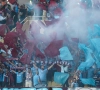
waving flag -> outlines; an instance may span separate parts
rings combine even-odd
[[[59,49],[60,53],[60,59],[63,60],[73,60],[73,58],[68,48],[69,47],[63,47]]]
[[[9,48],[15,48],[16,47],[15,43],[16,45],[18,36],[16,32],[11,32],[7,33],[4,39],[4,43],[6,46],[7,44]]]
[[[79,65],[78,70],[80,71],[84,71],[84,70],[86,66],[86,62],[83,62]]]
[[[86,85],[90,85],[95,86],[95,80],[91,78],[85,79],[83,79],[85,78],[81,79],[82,83]]]
[[[93,47],[94,47],[98,54],[100,51],[100,38],[93,38],[95,39],[91,39],[91,43]]]
[[[54,1],[50,1],[49,8],[49,9],[53,8],[53,9],[59,5]]]
[[[9,30],[7,26],[5,25],[1,25],[0,28],[0,36],[4,37],[6,33],[4,33],[8,30],[7,29]]]
[[[12,4],[14,4],[16,1],[17,0],[7,0]]]
[[[59,84],[63,84],[62,85],[65,83],[69,76],[69,74],[65,73],[55,72],[54,77],[54,81]]]
[[[84,44],[80,44],[80,42],[78,46],[80,50],[84,51],[86,59],[85,62],[81,63],[79,67],[77,68],[80,70],[84,70],[86,68],[87,69],[93,65],[95,61],[93,58],[91,54],[93,53],[91,49],[86,47]]]
[[[46,58],[45,57],[43,53],[36,47],[36,54],[35,52],[36,56],[37,57],[38,57],[42,59]]]
[[[100,62],[97,57],[100,57],[100,38],[93,38],[95,39],[91,39],[91,45],[93,46],[93,50],[94,48],[96,52],[95,51],[94,56],[96,60],[97,67],[100,68]]]
[[[59,55],[59,50],[62,46],[63,44],[63,40],[59,40],[55,41],[52,41],[47,47],[44,52],[45,52],[46,55],[50,57],[54,57],[58,55]]]

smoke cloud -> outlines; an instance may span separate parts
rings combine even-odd
[[[96,22],[96,24],[100,24],[100,15],[99,6],[98,4],[98,8],[99,9],[95,8],[95,4],[97,4],[97,2],[100,2],[100,0],[80,0],[82,1],[78,0],[64,0],[63,4],[62,5],[64,6],[61,6],[66,8],[64,9],[62,15],[58,18],[60,19],[52,20],[52,24],[48,26],[45,25],[44,21],[34,21],[35,25],[32,25],[31,30],[31,35],[32,33],[34,37],[37,41],[41,42],[45,42],[49,44],[56,36],[57,41],[58,40],[63,40],[64,35],[66,35],[69,39],[72,38],[79,38],[79,41],[82,42],[87,43],[88,41],[88,27],[91,27],[93,30],[93,26]],[[38,33],[34,33],[35,30]],[[38,11],[40,10],[38,9],[37,9]],[[85,2],[85,6],[84,4]]]

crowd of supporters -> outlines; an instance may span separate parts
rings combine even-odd
[[[44,10],[48,13],[50,13],[46,15],[48,15],[48,17],[54,18],[54,13],[57,14],[59,13],[61,15],[62,10],[60,10],[64,8],[61,7],[61,2],[63,1],[56,0],[58,1],[49,0],[45,1],[47,0],[34,0],[30,3],[25,4],[21,5],[18,4],[17,0],[14,0],[15,2],[14,1],[12,5],[9,1],[5,0],[1,0],[0,11],[0,18],[1,16],[0,20],[0,24],[7,24],[8,27],[9,25],[10,30],[16,26],[16,22],[18,21],[22,21],[26,18],[24,17],[30,16],[34,16],[32,15],[38,16],[42,16],[43,14],[43,10]]]
[[[1,0],[0,13],[0,18],[1,16],[0,20],[0,24],[7,24],[7,25],[10,29],[11,31],[13,27],[14,28],[16,26],[16,22],[20,20],[21,18],[21,21],[26,17],[27,13],[27,8],[26,10],[25,5],[21,5],[20,7],[16,1],[13,5],[9,3],[9,2],[5,0]],[[21,14],[20,15],[20,13],[21,13]]]
[[[58,74],[65,74],[66,76],[66,80],[62,85],[64,87],[84,87],[84,85],[81,80],[81,78],[94,78],[95,75],[99,80],[100,76],[100,69],[97,69],[95,63],[90,67],[87,70],[87,68],[82,71],[77,69],[80,64],[86,60],[84,53],[78,48],[78,42],[79,44],[78,38],[72,38],[72,40],[65,40],[66,42],[66,44],[60,40],[55,40],[55,37],[54,40],[49,44],[51,45],[46,44],[46,46],[45,46],[45,42],[38,42],[38,45],[37,45],[33,42],[35,42],[34,38],[32,41],[27,38],[26,31],[23,31],[22,29],[23,25],[19,22],[23,20],[24,20],[26,16],[34,16],[32,15],[42,16],[43,10],[46,10],[48,14],[48,11],[53,20],[54,18],[55,20],[54,14],[61,14],[61,13],[64,9],[62,6],[63,1],[59,0],[55,1],[52,1],[52,2],[48,0],[44,1],[39,0],[33,1],[34,7],[30,9],[31,8],[25,7],[28,5],[23,5],[19,6],[19,5],[16,1],[13,5],[13,9],[10,4],[9,4],[4,0],[2,1],[6,3],[2,6],[1,4],[0,8],[1,12],[0,12],[2,17],[5,17],[0,22],[2,24],[0,27],[0,35],[1,39],[0,46],[0,87],[47,87],[49,82],[55,81],[55,72],[61,72]],[[65,46],[66,46],[67,46],[73,58],[73,60],[67,60],[61,61],[59,57],[59,49]],[[11,32],[9,31],[16,26],[16,32],[14,31]],[[34,21],[33,24],[34,24],[36,29],[40,29],[35,25]],[[36,12],[37,5],[38,6],[39,14],[37,10]],[[43,47],[47,47],[44,51],[43,49],[45,48]],[[98,84],[99,86],[100,84],[100,79]],[[92,86],[96,86],[97,85],[93,85],[89,84]],[[32,36],[32,33],[29,35]],[[33,25],[29,26],[32,27]],[[62,79],[61,83],[63,81]],[[68,79],[67,77],[68,74]]]

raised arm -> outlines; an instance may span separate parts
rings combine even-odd
[[[55,63],[52,64],[52,65],[48,67],[48,71],[49,70],[53,67]]]
[[[62,66],[60,64],[56,64],[60,67]]]
[[[13,69],[12,72],[16,74],[16,73]]]
[[[34,62],[33,65],[37,70],[38,68]]]
[[[8,60],[8,61],[11,65],[16,67],[16,65],[12,63]]]

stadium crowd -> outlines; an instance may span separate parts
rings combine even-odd
[[[63,1],[57,0],[56,1],[50,0],[42,1],[40,0],[32,1],[35,5],[39,7],[38,11],[42,11],[39,14],[36,10],[36,7],[28,8],[30,6],[24,5],[19,6],[19,5],[16,0],[11,4],[10,4],[5,0],[1,0],[0,13],[1,20],[0,21],[1,26],[0,27],[0,78],[0,87],[48,87],[48,82],[50,81],[54,81],[64,87],[84,87],[84,85],[95,86],[100,86],[100,65],[98,66],[96,62],[92,62],[88,60],[87,60],[87,56],[84,54],[84,50],[88,50],[88,47],[82,46],[81,43],[79,47],[79,39],[77,38],[71,38],[71,40],[70,40],[65,36],[64,35],[64,40],[56,40],[55,34],[53,35],[52,40],[49,45],[44,41],[36,41],[35,39],[31,40],[27,37],[26,33],[27,32],[22,30],[23,24],[20,22],[23,21],[27,16],[31,16],[35,15],[38,16],[42,16],[43,10],[47,10],[47,14],[49,11],[51,21],[46,22],[46,23],[48,27],[48,22],[52,24],[55,22],[57,23],[57,21],[54,16],[59,14],[59,17],[64,10],[64,6],[62,6]],[[33,32],[38,35],[38,30],[39,28],[33,20],[33,22],[30,26],[30,30],[28,31],[32,32],[31,28],[34,27],[37,29],[37,32]],[[63,51],[64,53],[67,52],[67,54],[72,55],[68,58],[65,54],[65,56],[60,56],[61,52],[58,52],[63,49],[64,50],[66,49],[67,51]],[[92,37],[93,38],[100,38],[98,34]],[[87,55],[91,55],[88,57],[95,57],[88,52]],[[16,28],[16,33],[15,31],[11,31],[15,26]],[[34,39],[34,34],[30,33],[30,34]],[[90,83],[86,83],[88,78],[88,80],[92,79],[88,82]],[[63,78],[64,76],[64,79],[60,79],[62,75]],[[84,66],[89,62],[88,66]],[[97,81],[96,83],[96,79],[98,79]],[[85,83],[83,82],[86,81]]]

